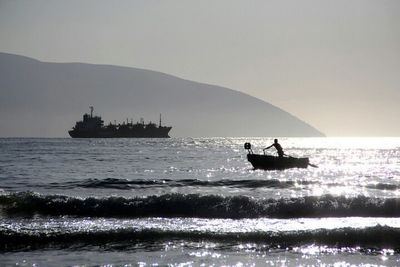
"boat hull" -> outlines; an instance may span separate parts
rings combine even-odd
[[[309,159],[307,158],[282,157],[278,157],[266,155],[248,154],[247,158],[254,168],[254,169],[275,170],[281,170],[291,168],[307,168],[309,164]]]

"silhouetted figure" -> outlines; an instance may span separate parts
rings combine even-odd
[[[279,157],[283,157],[285,155],[281,146],[278,142],[278,139],[274,139],[274,143],[271,145],[263,149],[266,150],[272,147],[276,147],[275,148],[277,151]]]

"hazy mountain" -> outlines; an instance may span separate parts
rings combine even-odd
[[[0,53],[0,117],[1,123],[0,136],[67,136],[67,132],[84,113],[89,111],[89,106],[95,106],[95,113],[102,116],[106,123],[116,120],[121,121],[127,118],[137,121],[142,117],[147,121],[158,122],[159,114],[163,113],[163,124],[173,126],[170,136],[191,136],[195,137],[208,136],[320,136],[324,134],[288,113],[270,104],[240,92],[221,87],[189,81],[158,72],[134,68],[76,63],[50,63],[15,55]]]

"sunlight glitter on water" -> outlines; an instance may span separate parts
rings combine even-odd
[[[53,139],[33,140],[30,144],[31,148],[24,146],[18,149],[18,140],[2,140],[1,143],[7,155],[18,150],[18,174],[13,167],[5,165],[1,175],[6,187],[15,188],[14,190],[30,190],[38,192],[49,193],[49,189],[40,186],[56,181],[98,180],[111,178],[132,180],[139,179],[164,180],[171,179],[178,180],[191,179],[215,181],[228,179],[235,180],[276,180],[294,182],[296,187],[276,189],[267,187],[249,188],[228,188],[222,193],[229,195],[242,195],[262,197],[289,197],[328,194],[354,196],[359,194],[373,196],[381,190],[386,190],[382,197],[395,197],[399,195],[400,181],[400,139],[396,138],[280,138],[280,142],[288,155],[303,157],[308,155],[310,162],[320,168],[295,169],[267,172],[259,170],[254,171],[246,158],[246,152],[243,148],[244,142],[251,141],[255,153],[262,153],[262,148],[273,142],[273,138],[173,138],[166,140],[134,140],[130,139],[114,140],[73,140]],[[139,192],[134,188],[122,191],[123,187],[87,189],[78,186],[72,190],[52,188],[52,193],[67,193],[73,195],[115,195],[130,196]],[[168,192],[185,193],[189,191],[182,187],[178,188],[142,187],[139,195],[164,194]],[[204,194],[221,194],[217,187],[190,187],[190,192]],[[47,157],[43,162],[41,150],[45,150]],[[52,150],[40,149],[40,146],[50,146]],[[9,177],[18,178],[18,184],[13,178],[7,183]],[[21,144],[25,144],[26,140],[20,139]],[[306,185],[302,184],[305,180],[310,183]],[[272,149],[269,154],[276,154]],[[11,161],[12,156],[6,158]]]
[[[210,219],[188,218],[151,218],[122,220],[118,219],[82,219],[66,218],[54,219],[38,218],[34,220],[20,220],[16,221],[12,220],[1,219],[0,224],[0,229],[21,233],[34,234],[54,234],[86,232],[101,232],[125,229],[139,231],[148,230],[202,233],[214,233],[218,235],[225,233],[275,233],[303,231],[312,231],[320,229],[326,229],[328,230],[346,228],[362,229],[367,227],[384,226],[395,228],[400,228],[400,221],[396,218],[381,218],[345,217],[343,218],[305,218],[285,220],[286,219],[269,219],[265,218],[232,220],[234,219]]]
[[[262,149],[273,142],[273,138],[172,138],[167,140],[136,140],[130,139],[110,140],[32,139],[0,140],[0,178],[2,194],[19,191],[39,192],[41,196],[26,194],[10,198],[10,207],[20,204],[32,209],[37,204],[46,206],[21,217],[2,213],[0,227],[7,238],[16,237],[8,243],[21,242],[23,249],[37,241],[44,244],[46,251],[18,252],[8,259],[2,255],[4,262],[14,265],[20,259],[26,259],[25,264],[39,263],[45,266],[49,257],[54,260],[53,264],[75,265],[89,261],[92,265],[119,264],[168,265],[177,266],[189,263],[196,265],[250,265],[325,266],[399,266],[398,238],[400,226],[395,210],[400,193],[400,138],[278,138],[286,153],[291,156],[306,157],[320,168],[294,169],[279,171],[253,170],[247,159],[243,144],[251,141],[255,153],[262,153]],[[137,218],[135,211],[102,213],[103,218],[95,217],[99,205],[114,203],[112,197],[121,198],[113,208],[134,203],[151,203],[151,195],[158,206],[149,206],[151,217]],[[65,202],[73,214],[44,215],[54,207]],[[50,244],[65,246],[65,239],[73,244],[66,250],[54,250],[42,239],[49,236]],[[352,217],[332,218],[328,216],[350,216],[355,213],[364,216],[388,216],[384,218]],[[315,210],[327,218],[298,218],[314,215]],[[167,204],[174,211],[182,207],[174,216],[165,211]],[[73,217],[76,208],[90,212]],[[294,219],[272,219],[267,216],[287,216]],[[80,241],[86,244],[85,251],[73,250],[81,245]],[[195,218],[208,215],[209,210],[218,207],[211,217]],[[89,195],[97,198],[85,202]],[[320,198],[306,198],[310,196],[323,196]],[[20,240],[27,236],[26,244]],[[276,155],[272,148],[268,153]],[[141,201],[146,196],[150,201]],[[265,213],[261,212],[266,208],[270,209]],[[217,217],[223,212],[225,217]],[[61,195],[54,198],[48,195]]]

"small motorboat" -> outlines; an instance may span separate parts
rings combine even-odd
[[[248,152],[247,158],[254,168],[254,169],[275,170],[282,170],[290,168],[306,168],[310,165],[311,166],[316,166],[309,163],[309,158],[305,158],[285,157],[280,157],[263,154],[263,155],[258,154],[254,154],[251,148],[251,143],[245,143],[244,147]]]

